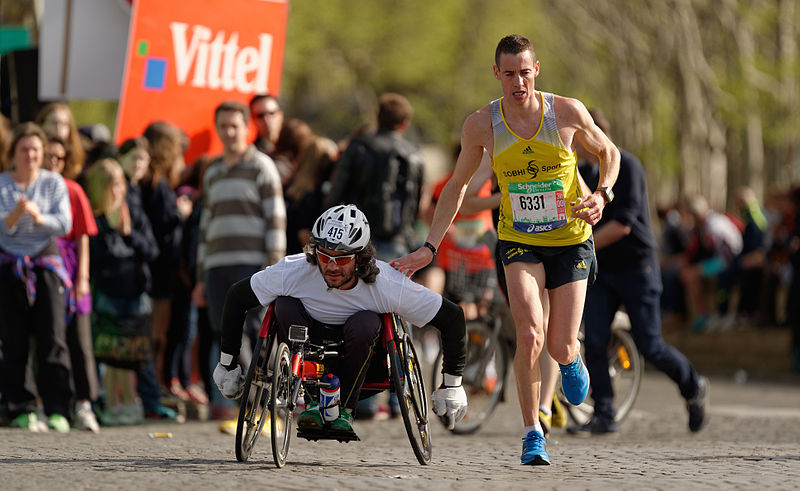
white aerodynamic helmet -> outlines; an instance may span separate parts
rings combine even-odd
[[[326,210],[315,222],[312,228],[312,237],[315,244],[334,251],[349,252],[358,252],[366,247],[370,239],[370,230],[368,222],[364,214],[354,205],[337,205]]]

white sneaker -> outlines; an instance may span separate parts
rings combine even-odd
[[[75,413],[76,419],[76,427],[90,431],[94,433],[99,433],[100,429],[97,419],[92,409],[90,401],[83,401],[76,404],[76,409]]]

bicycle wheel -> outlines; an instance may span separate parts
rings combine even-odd
[[[431,459],[431,441],[428,415],[428,406],[421,364],[411,341],[405,333],[396,328],[394,343],[387,344],[387,349],[390,362],[393,385],[399,400],[400,410],[408,437],[415,455],[421,465],[427,465]],[[394,317],[394,322],[398,323],[398,318]]]
[[[502,397],[506,373],[508,365],[508,355],[505,347],[491,327],[484,322],[475,320],[467,322],[467,333],[466,362],[462,379],[462,384],[468,396],[469,404],[467,413],[463,419],[455,425],[451,431],[456,434],[471,434],[478,430],[492,413]],[[442,355],[440,351],[436,361],[433,376],[433,387],[439,387],[441,380],[441,371]]]
[[[238,461],[243,462],[247,461],[253,449],[268,415],[267,404],[270,397],[272,372],[268,367],[268,361],[274,337],[274,331],[267,338],[259,337],[254,348],[250,365],[246,376],[245,383],[240,405],[235,442],[235,452]]]
[[[629,331],[622,329],[612,330],[612,345],[609,350],[609,369],[614,389],[615,396],[616,414],[615,420],[619,422],[623,421],[631,411],[639,392],[644,369],[644,363]]]
[[[615,421],[620,422],[629,414],[634,404],[640,388],[644,368],[644,364],[629,330],[619,329],[612,329],[611,339],[608,348],[609,370],[614,394]],[[584,402],[578,406],[573,406],[566,402],[561,392],[559,395],[570,416],[577,425],[584,425],[591,419],[593,412],[593,405],[590,393]]]
[[[293,395],[293,376],[290,363],[289,348],[285,343],[281,343],[276,353],[273,367],[272,388],[269,409],[271,424],[271,436],[272,450],[275,464],[279,468],[284,466],[288,455],[291,436],[291,429],[293,417],[291,399]]]

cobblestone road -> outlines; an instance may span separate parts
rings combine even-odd
[[[104,428],[99,435],[74,431],[68,435],[40,434],[0,427],[0,489],[312,489],[485,489],[491,487],[506,489],[795,489],[800,481],[800,382],[768,385],[752,381],[740,386],[722,377],[711,378],[711,423],[701,434],[690,435],[686,427],[686,412],[674,386],[660,374],[647,373],[637,405],[617,435],[586,439],[571,437],[557,429],[548,447],[553,465],[546,467],[524,467],[519,465],[521,422],[516,403],[504,403],[480,432],[469,437],[448,434],[437,421],[433,429],[434,453],[432,466],[417,465],[400,421],[356,423],[363,441],[347,444],[293,440],[287,466],[281,470],[274,467],[268,438],[261,438],[248,464],[236,463],[232,437],[218,432],[215,423],[159,424],[121,428]],[[173,438],[150,439],[150,432],[172,432]]]

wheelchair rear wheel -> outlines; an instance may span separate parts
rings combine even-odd
[[[293,375],[290,363],[289,348],[285,343],[281,343],[278,348],[274,359],[271,396],[269,406],[269,416],[270,414],[272,452],[276,466],[280,468],[285,465],[289,450],[293,413],[291,408],[295,405],[291,399],[293,395]]]
[[[614,395],[614,408],[616,412],[615,421],[620,422],[624,420],[631,411],[639,392],[644,368],[644,362],[629,331],[622,328],[612,329],[611,338],[608,348],[609,369]],[[573,406],[565,401],[563,394],[559,394],[563,404],[570,416],[577,425],[583,425],[590,420],[594,411],[590,393],[584,402],[578,406]]]
[[[244,389],[241,398],[235,442],[235,452],[238,461],[242,462],[247,461],[261,432],[268,415],[267,406],[270,396],[272,381],[271,369],[267,366],[274,336],[274,331],[267,338],[259,337],[255,345],[250,365],[246,376]]]
[[[394,343],[387,345],[388,354],[391,366],[391,371],[394,388],[399,400],[400,410],[411,445],[415,455],[420,464],[427,465],[431,459],[431,441],[428,415],[428,406],[421,365],[409,336],[403,330],[399,325],[400,320],[394,316],[394,321],[396,326]]]

